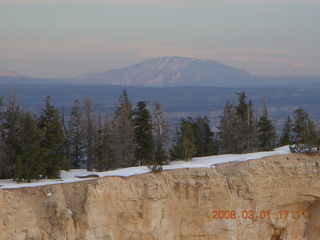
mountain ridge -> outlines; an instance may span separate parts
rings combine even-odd
[[[24,85],[51,84],[93,85],[101,85],[153,87],[199,86],[231,87],[278,86],[286,86],[299,85],[304,86],[308,85],[312,86],[320,84],[320,77],[314,76],[254,76],[242,69],[232,67],[225,65],[220,62],[211,60],[203,60],[192,58],[174,56],[172,57],[163,57],[151,58],[126,67],[119,68],[101,72],[83,74],[72,78],[47,78],[27,77],[15,71],[0,71],[0,84]]]
[[[130,66],[97,73],[84,74],[77,77],[77,80],[94,83],[116,85],[131,85],[154,86],[170,86],[193,85],[222,85],[227,82],[231,82],[233,83],[245,78],[251,78],[250,74],[244,70],[225,65],[217,61],[209,60],[202,60],[194,58],[176,57],[161,57],[148,59]]]

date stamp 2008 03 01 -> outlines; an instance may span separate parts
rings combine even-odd
[[[274,211],[267,210],[269,211],[263,210],[259,211],[245,210],[241,211],[229,210],[216,210],[211,212],[213,213],[212,218],[213,219],[269,219],[273,218],[282,219],[306,219],[307,215],[306,211],[290,211],[286,210]]]

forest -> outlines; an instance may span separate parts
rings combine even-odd
[[[150,166],[154,169],[173,160],[182,160],[186,161],[196,157],[233,153],[246,153],[258,151],[269,151],[278,146],[290,145],[291,152],[305,152],[310,153],[318,149],[320,134],[316,124],[309,116],[308,112],[301,108],[294,111],[292,116],[287,117],[281,133],[277,136],[274,122],[268,117],[268,107],[265,99],[260,117],[254,110],[252,101],[248,100],[245,92],[237,92],[234,99],[226,102],[220,118],[220,124],[217,131],[212,130],[208,117],[204,116],[181,118],[177,126],[169,126],[163,106],[160,102],[150,103],[146,101],[139,101],[134,107],[125,89],[123,90],[114,113],[95,111],[94,102],[89,98],[81,100],[75,100],[70,113],[66,114],[53,105],[50,96],[45,99],[44,104],[39,114],[25,110],[18,104],[15,93],[11,92],[6,100],[1,96],[0,101],[0,178],[11,178],[19,182],[23,181],[30,182],[38,179],[51,178],[56,179],[60,177],[60,171],[78,168],[85,168],[89,171],[103,171],[127,167],[145,165]]]

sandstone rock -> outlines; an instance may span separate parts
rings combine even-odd
[[[204,240],[208,239],[239,240],[320,240],[320,156],[311,156],[299,154],[291,154],[263,158],[242,163],[236,162],[218,165],[214,168],[182,169],[166,171],[156,174],[152,173],[124,178],[113,177],[74,183],[28,188],[0,190],[0,240],[122,240],[161,240],[165,239],[182,240]]]

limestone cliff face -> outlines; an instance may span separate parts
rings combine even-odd
[[[138,240],[200,240],[211,239],[234,240],[320,240],[320,156],[310,156],[298,154],[291,154],[238,163],[220,164],[214,168],[184,169],[165,171],[158,174],[153,173],[125,178],[115,177],[102,178],[85,182],[8,190],[0,190],[0,240],[119,240],[123,239]],[[217,214],[212,211],[224,211],[225,215],[220,214],[220,219],[212,219]],[[250,214],[255,214],[251,220]]]

